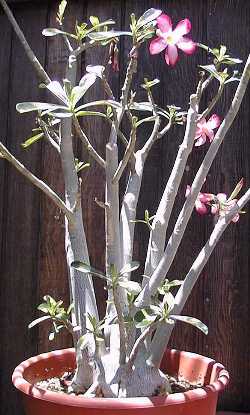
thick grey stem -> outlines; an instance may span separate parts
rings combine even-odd
[[[72,141],[72,119],[64,119],[62,122],[62,136],[60,144],[60,148],[61,160],[65,186],[65,196],[66,206],[70,208],[74,213],[75,225],[72,227],[66,219],[65,224],[65,245],[69,276],[70,291],[74,305],[74,316],[76,320],[76,325],[80,326],[79,336],[85,334],[87,325],[86,318],[86,312],[98,319],[98,313],[92,280],[91,276],[83,276],[82,273],[71,267],[71,263],[75,261],[83,261],[89,264],[89,259],[86,238],[83,223],[81,203],[81,199],[79,196],[79,184],[75,166],[75,162]],[[89,357],[86,351],[77,350],[77,371],[72,383],[72,387],[76,390],[88,387],[92,379],[92,368],[89,363]],[[67,69],[66,77],[70,82],[73,87],[76,81],[76,64]]]
[[[214,159],[223,140],[239,110],[243,98],[245,93],[250,76],[250,56],[249,56],[233,100],[229,110],[226,116],[217,132],[213,141],[197,173],[191,188],[191,191],[185,202],[183,207],[179,215],[172,234],[168,242],[163,256],[158,266],[150,279],[138,297],[135,303],[137,307],[142,307],[150,303],[151,297],[156,293],[157,289],[164,280],[167,273],[174,259],[189,220],[193,210],[194,205],[206,177]]]
[[[141,187],[144,165],[150,150],[157,137],[160,125],[160,121],[158,117],[155,121],[153,130],[149,138],[141,150],[138,150],[135,154],[135,160],[133,168],[130,173],[127,186],[124,197],[121,210],[120,221],[121,245],[123,266],[132,261],[133,251],[135,221],[136,217],[136,211]],[[128,279],[129,275],[127,275]]]
[[[175,304],[171,313],[177,315],[181,314],[184,306],[192,291],[194,286],[198,279],[209,258],[216,246],[220,238],[232,219],[244,206],[250,199],[250,189],[241,197],[241,198],[238,202],[225,216],[220,218],[216,224],[207,242],[200,252],[185,278],[175,297]],[[168,344],[174,325],[170,324],[162,323],[157,329],[151,345],[151,353],[148,360],[153,366],[159,367],[161,361],[167,344]]]
[[[185,169],[186,164],[193,147],[196,129],[198,108],[196,95],[192,95],[190,98],[190,108],[188,112],[186,129],[183,141],[179,148],[177,156],[170,176],[167,183],[153,222],[149,240],[147,255],[144,273],[146,276],[150,277],[158,265],[163,255],[165,246],[166,232],[173,207],[176,197]],[[143,281],[143,287],[147,281],[145,277]]]

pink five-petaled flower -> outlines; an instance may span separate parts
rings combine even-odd
[[[157,26],[158,28],[156,32],[157,37],[151,41],[149,49],[151,55],[158,54],[166,48],[165,55],[166,64],[174,66],[178,59],[178,48],[187,54],[192,54],[196,48],[196,44],[192,40],[187,37],[183,36],[191,31],[191,22],[187,18],[179,22],[174,30],[172,30],[172,22],[170,17],[165,14],[161,14],[157,19]]]
[[[209,119],[207,122],[205,118],[203,118],[198,122],[195,137],[196,143],[195,141],[195,146],[200,146],[204,144],[208,138],[211,143],[214,137],[214,129],[218,128],[221,122],[219,116],[215,114],[213,114]]]
[[[201,215],[203,215],[209,213],[209,211],[207,207],[207,205],[210,205],[212,201],[213,201],[215,196],[213,194],[207,193],[199,193],[199,194],[196,200],[195,205],[196,211]],[[186,189],[186,196],[187,198],[191,191],[191,187],[188,185]]]

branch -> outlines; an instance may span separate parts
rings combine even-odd
[[[5,159],[9,162],[24,176],[32,183],[46,194],[55,204],[65,215],[71,223],[74,222],[73,217],[71,210],[67,208],[65,204],[61,199],[49,186],[39,179],[25,167],[12,155],[4,145],[0,141],[0,152],[4,159]]]
[[[142,347],[146,338],[151,334],[153,333],[153,332],[156,328],[158,324],[158,322],[154,322],[145,329],[140,335],[137,339],[130,354],[129,358],[126,365],[126,370],[130,371],[132,368],[134,364],[136,358],[139,351],[140,347]]]
[[[151,296],[155,294],[158,288],[163,281],[174,259],[195,204],[196,200],[213,161],[223,140],[238,112],[247,87],[250,76],[250,55],[249,55],[239,84],[229,110],[224,120],[220,126],[200,167],[197,173],[191,188],[191,191],[185,202],[183,207],[179,215],[172,234],[168,242],[163,256],[158,266],[150,279],[142,291],[137,298],[135,305],[140,308],[150,302]]]
[[[106,163],[105,162],[102,157],[98,154],[96,150],[94,149],[89,140],[81,128],[77,118],[75,117],[73,117],[73,123],[76,131],[80,139],[90,154],[102,168],[105,168]]]
[[[94,41],[91,41],[87,43],[84,43],[74,50],[73,51],[71,54],[71,56],[75,57],[75,58],[81,54],[83,52],[94,46]]]
[[[123,158],[118,167],[114,175],[113,179],[113,183],[118,183],[121,177],[123,172],[127,165],[130,159],[133,154],[136,142],[136,127],[135,122],[132,126],[131,134],[130,135],[130,139],[127,147],[124,154]]]
[[[120,301],[120,296],[119,292],[117,288],[113,288],[113,297],[115,308],[116,309],[119,328],[120,340],[119,338],[120,344],[120,350],[119,361],[120,365],[122,365],[126,362],[127,348],[127,338],[125,324],[124,320],[122,307]]]
[[[47,140],[56,150],[60,155],[60,147],[58,143],[51,137],[48,126],[47,125],[42,119],[39,119],[38,122],[43,131],[44,135]]]
[[[154,123],[154,127],[152,132],[150,136],[146,142],[141,150],[141,152],[146,159],[148,155],[148,154],[157,138],[158,138],[159,133],[158,135],[160,124],[160,117],[157,116],[157,117]]]
[[[220,98],[222,94],[224,87],[224,83],[220,84],[217,94],[215,95],[211,101],[208,106],[199,117],[198,119],[198,123],[202,118],[206,118],[208,114],[212,111],[213,108],[216,104]]]
[[[197,95],[191,95],[190,100],[190,106],[187,117],[187,121],[185,133],[183,141],[179,148],[177,156],[170,176],[167,183],[158,208],[152,224],[152,228],[150,235],[144,273],[149,278],[158,265],[163,255],[165,246],[166,232],[173,207],[177,194],[185,169],[187,161],[193,147],[195,134],[196,130],[198,110]],[[142,284],[145,285],[147,281],[145,277]]]
[[[216,224],[207,242],[200,252],[185,278],[175,297],[175,304],[171,313],[177,315],[181,314],[184,306],[191,293],[194,286],[213,251],[223,233],[232,220],[235,215],[240,212],[243,207],[250,199],[250,189],[248,189],[246,193],[241,197],[237,203],[225,216],[220,218]],[[168,344],[174,325],[165,323],[160,325],[157,329],[151,345],[151,354],[149,359],[151,364],[158,366],[160,363],[167,344]]]
[[[28,57],[35,69],[37,74],[38,78],[46,84],[50,83],[51,81],[48,75],[44,69],[35,55],[33,51],[30,47],[23,33],[14,17],[5,0],[0,0],[0,4],[1,4],[11,24],[22,45]]]
[[[172,126],[172,121],[170,120],[166,126],[159,132],[156,139],[157,139],[157,140],[162,138],[170,129]]]
[[[133,76],[136,73],[137,69],[137,50],[135,49],[130,52],[130,60],[128,65],[126,74],[124,84],[122,88],[121,105],[122,103],[122,113],[123,113],[126,107],[128,100],[128,96]]]

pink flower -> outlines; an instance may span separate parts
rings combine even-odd
[[[207,207],[208,204],[209,206],[212,200],[213,202],[214,196],[215,195],[208,193],[199,193],[197,200],[196,198],[195,207],[198,214],[203,215],[209,213],[209,211]],[[186,196],[187,198],[191,191],[191,187],[188,185],[186,189]]]
[[[174,30],[172,30],[172,22],[170,17],[165,14],[161,14],[157,19],[157,24],[158,28],[156,32],[157,37],[151,41],[149,49],[151,55],[158,54],[166,48],[165,55],[166,64],[174,66],[178,59],[178,48],[180,49],[188,55],[194,53],[196,48],[196,44],[192,40],[187,37],[182,36],[190,32],[191,28],[191,22],[187,18],[179,22]]]
[[[243,180],[242,178],[236,186],[233,192],[229,198],[225,193],[218,193],[217,195],[208,193],[199,193],[195,203],[195,207],[197,212],[201,215],[210,213],[219,217],[223,217],[234,207],[238,200],[235,197],[240,191],[243,185]],[[232,222],[237,222],[240,216],[239,214],[245,212],[241,211],[232,218]],[[189,184],[186,189],[186,193],[185,196],[188,197],[191,192],[191,187]]]
[[[200,146],[204,144],[208,138],[211,143],[214,137],[214,129],[218,128],[221,122],[219,116],[215,114],[213,114],[209,119],[207,122],[205,118],[203,118],[198,122],[197,126],[197,130],[195,136],[195,140],[198,140],[195,142],[195,146]]]

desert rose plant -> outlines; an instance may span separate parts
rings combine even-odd
[[[33,111],[36,115],[36,126],[31,137],[22,144],[25,149],[42,139],[60,155],[65,191],[63,199],[45,183],[27,169],[0,142],[0,157],[10,163],[51,199],[65,216],[65,249],[67,259],[71,305],[65,309],[62,303],[47,295],[38,308],[44,315],[31,323],[31,327],[45,320],[52,321],[51,340],[63,327],[71,332],[76,352],[77,368],[69,390],[87,396],[122,397],[148,396],[171,393],[171,388],[168,379],[159,369],[162,358],[176,320],[192,324],[207,334],[207,327],[198,319],[181,314],[190,293],[222,234],[230,223],[237,222],[244,206],[250,198],[250,188],[239,198],[243,185],[243,179],[235,178],[235,187],[230,195],[203,192],[202,188],[212,163],[240,107],[250,76],[250,57],[240,75],[233,68],[242,62],[228,54],[226,46],[211,48],[198,43],[190,37],[191,23],[188,17],[173,26],[170,16],[159,10],[149,9],[139,18],[132,14],[129,31],[114,31],[114,20],[101,21],[93,15],[86,24],[77,22],[72,33],[64,31],[64,16],[67,4],[65,0],[60,3],[57,16],[58,28],[44,28],[43,35],[49,37],[60,36],[67,46],[68,58],[63,81],[51,80],[31,49],[5,1],[0,1],[37,74],[40,87],[47,89],[52,102],[23,102],[17,104],[17,111],[22,114]],[[146,42],[151,59],[165,59],[166,70],[177,64],[178,58],[188,60],[188,56],[202,48],[212,57],[212,64],[198,67],[199,79],[196,90],[190,95],[189,108],[180,109],[172,105],[162,108],[154,101],[154,90],[160,80],[141,79],[147,100],[139,103],[132,85],[140,60],[140,46]],[[105,171],[105,200],[96,200],[101,214],[105,216],[106,266],[103,270],[95,269],[95,263],[90,263],[82,216],[81,181],[79,173],[86,165],[74,156],[72,138],[77,136],[93,160]],[[164,138],[176,123],[183,132],[183,139],[156,212],[152,215],[145,209],[145,218],[137,217],[136,212],[145,164],[149,153],[155,142]],[[214,214],[214,225],[209,238],[183,280],[168,280],[168,272],[175,257],[194,208],[201,215]],[[166,241],[166,233],[176,197],[190,153],[205,144],[207,151],[192,183],[187,187],[183,205],[170,238]],[[127,36],[131,42],[126,73],[120,99],[116,100],[108,81],[107,65],[115,71],[119,70],[118,48],[120,36]],[[80,122],[85,116],[102,118],[110,127],[110,133],[106,140],[106,153],[104,159],[95,149]],[[134,281],[133,273],[139,266],[133,257],[134,226],[147,226],[149,230],[148,248],[141,282]],[[79,81],[76,76],[79,58],[83,52],[97,46],[109,49],[109,62],[96,62],[96,66],[88,66]],[[92,278],[104,279],[108,296],[105,319],[99,319]],[[213,110],[224,90],[236,83],[237,88],[228,112],[221,119]],[[106,98],[86,103],[85,94],[95,82],[106,93]],[[142,147],[138,148],[137,138],[141,131],[140,126],[146,122],[152,124],[151,135],[145,139]],[[200,105],[204,92],[211,84],[217,86],[217,92],[207,105]],[[126,193],[122,194],[119,189],[122,177],[127,179]],[[118,158],[118,143],[122,150],[122,159]]]

